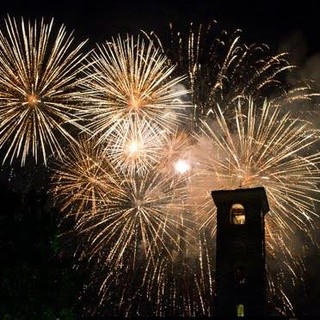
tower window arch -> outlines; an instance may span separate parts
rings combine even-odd
[[[244,317],[245,315],[245,309],[243,304],[240,304],[236,305],[236,313],[237,317]]]
[[[230,211],[230,220],[231,224],[240,225],[241,225],[245,224],[246,220],[245,210],[243,205],[239,203],[236,203],[232,205]]]

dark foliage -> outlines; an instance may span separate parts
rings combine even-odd
[[[0,315],[0,319],[75,319],[79,294],[81,290],[80,272],[74,269],[72,255],[68,254],[59,237],[60,231],[58,225],[58,213],[51,207],[47,195],[33,191],[26,193],[12,192],[1,185],[1,193],[2,203],[0,213],[0,241],[1,261]]]

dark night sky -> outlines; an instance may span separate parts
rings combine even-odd
[[[280,1],[229,1],[199,0],[173,1],[105,0],[96,1],[92,0],[58,0],[54,1],[16,0],[2,0],[0,6],[0,19],[4,19],[8,13],[11,17],[40,18],[54,18],[57,24],[65,24],[70,31],[74,30],[74,36],[80,40],[89,39],[93,43],[99,43],[120,33],[136,33],[141,30],[159,33],[167,30],[170,22],[179,27],[187,27],[191,22],[198,23],[204,23],[215,19],[223,29],[233,31],[237,29],[242,29],[242,38],[247,42],[262,42],[268,44],[276,52],[284,48],[290,48],[292,54],[300,56],[299,63],[303,64],[312,57],[320,53],[320,12],[315,3],[311,5],[306,1],[296,3]],[[315,309],[319,298],[313,296],[312,305]]]
[[[3,17],[8,13],[13,16],[20,16],[36,18],[41,17],[54,17],[57,23],[65,23],[69,29],[75,30],[75,35],[81,38],[89,38],[94,42],[100,42],[118,33],[135,32],[140,30],[160,32],[168,27],[168,23],[172,22],[179,26],[187,25],[191,22],[204,22],[214,19],[228,30],[242,29],[243,37],[249,41],[265,42],[274,48],[278,48],[292,36],[299,34],[301,40],[299,44],[301,50],[303,40],[304,49],[309,56],[320,50],[320,28],[318,20],[319,11],[314,4],[310,5],[305,1],[296,3],[280,1],[207,1],[200,0],[178,1],[149,1],[145,0],[135,1],[92,1],[61,0],[51,1],[38,1],[12,0],[10,1],[1,1],[0,10],[0,16]]]

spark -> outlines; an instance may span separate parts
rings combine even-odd
[[[319,98],[319,93],[315,91],[309,83],[295,72],[298,68],[290,62],[290,53],[284,51],[274,55],[267,44],[263,43],[246,44],[242,39],[242,31],[238,29],[233,31],[223,30],[215,20],[205,24],[190,23],[188,32],[175,29],[174,23],[170,24],[169,33],[159,37],[155,32],[150,32],[149,37],[160,46],[171,62],[177,65],[175,69],[175,74],[186,74],[193,106],[191,115],[193,119],[194,129],[197,129],[199,121],[212,112],[212,105],[219,104],[226,113],[228,109],[232,111],[239,98],[252,97],[257,103],[262,103],[266,98],[274,105],[300,113],[296,107],[296,103],[312,102]],[[290,84],[283,80],[290,78]]]
[[[288,231],[291,230],[292,222],[300,228],[308,226],[313,217],[317,217],[314,211],[313,203],[317,198],[319,191],[317,187],[320,155],[317,149],[318,130],[312,128],[310,123],[297,118],[292,118],[289,113],[282,114],[279,108],[274,108],[271,103],[264,102],[261,112],[254,104],[252,100],[248,103],[247,110],[239,103],[232,122],[224,116],[223,112],[218,106],[215,116],[216,122],[213,124],[208,121],[203,121],[202,134],[197,136],[199,142],[198,147],[204,148],[203,139],[209,144],[208,148],[199,154],[198,164],[205,170],[200,175],[215,177],[213,189],[220,188],[224,189],[242,187],[264,186],[266,191],[275,220]]]
[[[63,154],[62,141],[75,142],[70,131],[80,127],[75,114],[74,96],[79,94],[78,86],[81,81],[79,74],[83,69],[82,63],[86,55],[82,52],[85,42],[75,46],[72,33],[67,33],[66,27],[62,25],[56,32],[54,28],[53,19],[47,24],[43,19],[39,22],[25,21],[22,17],[20,22],[8,16],[5,22],[5,26],[0,32],[0,149],[4,151],[3,163],[9,160],[11,165],[14,158],[21,159],[21,167],[25,165],[26,158],[32,155],[36,163],[40,157],[46,166],[49,152],[60,158]]]
[[[77,227],[84,233],[93,232],[94,236],[92,243],[92,247],[93,253],[102,248],[110,245],[109,253],[106,257],[106,261],[111,261],[116,264],[120,263],[125,254],[132,254],[132,250],[137,259],[142,253],[146,255],[151,254],[150,259],[154,259],[156,254],[165,251],[169,256],[173,250],[169,247],[173,245],[180,252],[179,235],[179,229],[182,229],[181,216],[185,210],[183,203],[184,198],[183,177],[178,179],[174,176],[169,174],[161,174],[157,169],[141,178],[123,175],[118,176],[118,191],[108,205],[107,210],[104,210],[80,220]],[[142,244],[142,252],[138,251],[138,247],[133,249],[132,244],[137,243]]]
[[[292,245],[300,233],[311,235],[318,217],[313,206],[318,197],[319,165],[320,156],[317,150],[318,131],[308,122],[285,112],[287,106],[312,98],[308,86],[289,87],[281,80],[296,68],[287,61],[285,52],[272,56],[267,45],[247,45],[241,42],[239,30],[230,36],[223,32],[216,38],[211,26],[205,27],[201,25],[198,30],[191,29],[187,39],[181,39],[182,33],[176,33],[178,41],[173,43],[177,52],[169,51],[150,36],[147,42],[139,37],[119,37],[96,48],[88,61],[86,80],[82,87],[84,95],[78,115],[85,120],[88,134],[88,148],[76,146],[67,159],[59,164],[55,177],[55,195],[65,214],[69,212],[76,217],[75,231],[79,239],[79,252],[95,264],[92,268],[92,287],[98,283],[101,309],[114,308],[114,314],[129,316],[142,314],[149,311],[154,315],[212,316],[214,299],[215,211],[211,196],[211,190],[244,187],[265,186],[272,211],[267,214],[266,231],[270,292],[278,294],[285,308],[291,311],[292,306],[282,282],[287,274],[293,282],[298,276],[301,262],[298,246]],[[29,99],[31,104],[39,98],[35,96]],[[274,261],[278,261],[277,271],[273,267]],[[186,80],[191,91],[185,90]],[[108,301],[118,301],[110,307]],[[178,162],[183,173],[175,167]],[[189,108],[189,97],[194,108]],[[146,302],[149,309],[144,308]]]
[[[190,165],[189,164],[186,160],[182,159],[179,160],[174,164],[175,168],[176,171],[180,173],[184,173],[188,171],[190,169]]]
[[[72,145],[66,157],[55,166],[51,190],[58,206],[66,216],[74,216],[76,220],[76,230],[89,242],[87,255],[101,256],[101,252],[106,252],[104,259],[109,265],[118,266],[129,255],[128,263],[134,264],[137,259],[143,254],[154,260],[157,253],[166,254],[171,258],[173,249],[180,251],[181,233],[186,233],[187,227],[184,222],[187,218],[181,218],[186,211],[185,200],[185,175],[177,175],[172,171],[164,171],[156,166],[162,167],[162,160],[142,176],[126,172],[117,171],[102,147],[93,147],[97,142],[82,136],[78,144]]]
[[[115,128],[133,114],[137,117],[153,122],[163,129],[171,131],[185,119],[184,110],[191,105],[184,101],[184,96],[189,92],[180,85],[185,76],[173,77],[174,65],[170,65],[165,55],[163,55],[153,42],[144,39],[139,35],[136,39],[132,36],[123,37],[119,35],[117,38],[98,46],[90,57],[90,67],[87,72],[88,76],[83,88],[86,95],[86,101],[80,113],[81,117],[88,119],[88,127],[94,135],[98,135],[101,142],[106,141]]]
[[[265,101],[262,108],[257,107],[253,100],[249,100],[248,105],[239,102],[232,119],[226,118],[222,109],[218,105],[216,111],[210,120],[202,121],[201,132],[196,135],[198,143],[194,147],[194,160],[198,165],[198,174],[191,177],[191,198],[194,203],[196,218],[205,230],[211,230],[211,237],[215,237],[216,225],[216,212],[209,197],[210,190],[229,189],[235,189],[241,187],[250,187],[263,186],[266,190],[270,211],[266,216],[266,233],[267,267],[272,270],[271,266],[275,259],[283,262],[280,268],[293,279],[297,277],[297,270],[302,269],[299,249],[293,246],[294,241],[299,241],[299,236],[301,232],[312,241],[312,230],[315,230],[319,216],[315,210],[315,203],[319,202],[319,176],[320,153],[318,149],[319,130],[315,129],[309,122],[293,117],[288,113],[282,113],[280,109]],[[284,307],[290,309],[290,304],[286,303],[289,297],[281,290]],[[274,275],[271,271],[268,276],[273,280]],[[278,283],[278,289],[283,287]]]
[[[79,139],[78,143],[69,145],[68,151],[62,159],[56,160],[52,169],[52,175],[51,192],[55,201],[55,205],[59,207],[65,218],[72,217],[79,219],[85,214],[94,215],[102,209],[107,207],[111,196],[118,191],[115,185],[114,169],[107,158],[103,154],[104,150],[102,146],[95,146],[95,142],[86,135],[82,134]]]
[[[126,172],[130,174],[138,174],[142,175],[149,171],[151,168],[163,158],[163,147],[166,140],[167,132],[156,124],[134,115],[131,115],[127,117],[126,121],[121,121],[110,134],[106,143],[104,144],[105,148],[105,154],[108,154],[114,166],[117,171]]]

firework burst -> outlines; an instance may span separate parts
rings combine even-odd
[[[122,127],[124,122],[133,114],[148,121],[155,122],[157,126],[168,131],[173,130],[184,117],[185,109],[189,104],[184,101],[187,91],[181,86],[182,76],[173,78],[174,66],[169,64],[168,60],[152,42],[145,40],[140,36],[136,38],[128,36],[124,38],[119,35],[116,39],[99,46],[92,54],[89,62],[90,66],[87,73],[87,81],[83,87],[86,97],[86,102],[80,116],[89,119],[88,126],[93,135],[99,135],[99,142],[104,142],[112,132],[116,131],[118,126]]]
[[[57,205],[66,217],[74,216],[76,220],[81,218],[85,214],[93,215],[98,212],[107,207],[113,194],[117,192],[114,177],[114,169],[108,158],[103,155],[104,149],[102,146],[95,146],[96,143],[86,135],[82,133],[77,144],[70,144],[66,155],[61,159],[55,161],[52,178],[52,192]]]
[[[157,163],[162,159],[162,150],[168,133],[156,124],[133,114],[127,117],[127,121],[122,123],[111,132],[105,145],[105,154],[108,154],[116,170],[119,171],[130,174],[137,174],[142,175],[147,172]]]
[[[62,162],[58,164],[53,177],[53,193],[61,209],[67,216],[72,215],[76,217],[76,229],[90,240],[90,255],[97,253],[106,252],[105,261],[112,261],[112,265],[119,265],[125,255],[130,254],[138,257],[142,254],[154,256],[156,252],[165,250],[171,256],[170,244],[179,251],[179,243],[177,239],[180,229],[184,228],[182,215],[185,211],[185,175],[176,174],[174,170],[165,171],[156,167],[163,166],[161,162],[143,176],[115,170],[109,158],[105,155],[104,148],[92,148],[93,141],[84,139],[80,144],[80,148],[77,144],[68,152],[68,156]]]
[[[114,312],[123,315],[139,314],[143,308],[143,300],[148,302],[154,314],[165,315],[169,304],[172,311],[178,315],[177,305],[183,302],[182,286],[177,286],[177,281],[182,284],[189,277],[192,270],[187,261],[194,253],[197,242],[194,237],[196,227],[188,209],[186,187],[189,176],[186,166],[188,150],[191,146],[189,137],[184,133],[175,133],[167,136],[157,156],[157,161],[142,174],[139,170],[123,170],[115,165],[113,152],[89,136],[83,136],[77,144],[71,145],[64,159],[56,163],[53,177],[52,192],[56,203],[65,218],[71,217],[75,219],[75,235],[78,240],[78,257],[95,261],[92,271],[95,275],[90,286],[98,286],[102,305],[111,298],[119,302]],[[122,282],[130,277],[132,281]],[[169,294],[164,297],[163,290]],[[122,293],[119,297],[119,285]],[[129,305],[124,301],[132,301]],[[182,273],[176,271],[184,269]],[[183,287],[186,290],[186,283]]]
[[[214,295],[214,263],[215,209],[210,195],[212,190],[259,186],[265,186],[271,210],[266,219],[267,247],[270,291],[279,292],[285,309],[292,309],[282,281],[288,273],[293,283],[298,277],[297,268],[302,267],[298,249],[292,247],[292,242],[302,232],[310,234],[318,217],[313,207],[318,198],[319,166],[320,155],[316,148],[319,134],[308,122],[293,117],[282,108],[294,101],[304,101],[312,96],[308,86],[289,88],[283,80],[286,74],[295,70],[286,59],[286,54],[269,55],[269,47],[262,45],[247,46],[241,43],[238,31],[230,36],[223,32],[217,38],[210,27],[191,30],[186,42],[178,35],[178,58],[172,51],[167,59],[154,40],[121,36],[96,48],[88,60],[85,82],[82,86],[83,99],[78,115],[84,119],[90,135],[71,147],[70,152],[59,165],[54,177],[54,195],[65,216],[75,216],[75,231],[79,239],[79,251],[81,255],[94,262],[92,284],[98,284],[101,305],[116,301],[110,308],[120,316],[145,315],[212,316]],[[190,113],[185,95],[189,92],[178,87],[191,87],[193,127],[186,126],[187,117]],[[274,260],[281,261],[276,269],[272,269]],[[173,76],[187,72],[188,77]],[[194,135],[189,129],[196,129]]]
[[[246,108],[240,104],[236,109],[233,123],[225,118],[222,110],[218,107],[213,122],[203,121],[202,131],[203,135],[197,135],[199,152],[195,151],[196,157],[201,168],[201,175],[214,177],[212,189],[231,189],[239,187],[265,186],[271,209],[275,215],[274,219],[286,230],[290,230],[293,224],[301,228],[309,227],[312,217],[316,217],[313,204],[319,192],[317,185],[319,181],[319,166],[320,155],[317,149],[317,144],[319,132],[311,127],[310,123],[296,118],[292,118],[289,113],[281,114],[279,109],[273,107],[271,103],[265,102],[260,111],[251,100]],[[206,142],[211,146],[200,152]]]
[[[190,24],[188,32],[176,30],[173,24],[170,25],[169,34],[161,37],[154,33],[150,33],[150,38],[157,42],[172,63],[176,64],[175,74],[187,74],[185,86],[191,89],[191,98],[193,105],[193,123],[196,130],[199,120],[207,116],[211,111],[211,106],[218,104],[226,112],[233,109],[240,97],[245,98],[249,96],[260,104],[266,98],[275,105],[293,109],[297,103],[313,101],[319,94],[312,89],[310,84],[296,74],[297,67],[289,62],[290,55],[286,51],[278,54],[272,54],[268,44],[247,44],[242,41],[242,33],[240,29],[231,32],[221,29],[216,20],[206,24]]]
[[[294,278],[299,278],[296,268],[301,268],[300,250],[291,247],[299,232],[311,237],[319,217],[315,209],[315,203],[319,201],[319,174],[320,154],[318,150],[319,131],[315,129],[307,122],[296,118],[292,118],[289,113],[283,114],[270,103],[265,102],[260,109],[253,102],[249,101],[246,107],[241,102],[235,110],[233,119],[226,119],[222,110],[218,106],[211,123],[208,119],[202,122],[201,134],[197,135],[198,142],[195,146],[194,155],[198,168],[198,173],[192,177],[193,181],[194,194],[192,198],[196,206],[197,216],[202,227],[211,230],[213,236],[215,232],[215,225],[216,213],[210,198],[210,190],[229,189],[235,189],[241,187],[263,186],[266,190],[271,211],[266,216],[266,244],[268,255],[269,269],[272,269],[271,265],[275,260],[284,261],[282,267]],[[284,305],[290,307],[286,294],[282,293]],[[274,288],[283,289],[278,282],[278,286],[270,285]]]
[[[1,135],[0,148],[4,150],[3,163],[9,159],[11,163],[16,158],[21,158],[21,165],[25,164],[26,158],[31,154],[36,162],[41,157],[46,165],[48,153],[53,153],[59,156],[63,154],[61,139],[69,141],[74,141],[69,131],[71,127],[79,126],[75,114],[74,96],[79,94],[77,87],[80,81],[78,77],[79,73],[83,68],[81,64],[85,56],[82,52],[85,42],[74,47],[72,33],[68,33],[63,25],[54,33],[53,19],[48,23],[42,22],[26,22],[23,18],[19,21],[9,17],[5,21],[5,26],[0,32],[0,129]]]

